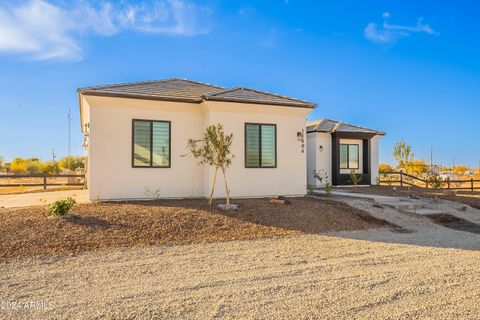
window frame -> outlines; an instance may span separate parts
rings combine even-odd
[[[350,143],[340,143],[339,146],[339,158],[338,156],[339,162],[339,169],[348,170],[348,169],[355,170],[359,170],[360,168],[360,144]],[[352,146],[356,146],[357,148],[357,166],[355,167],[350,167],[350,147]],[[347,146],[347,166],[346,168],[342,168],[341,165],[341,151],[342,145]]]
[[[172,139],[171,132],[171,121],[165,120],[138,119],[132,119],[132,124],[131,147],[131,167],[134,168],[171,168],[171,143]],[[153,122],[162,123],[168,123],[169,129],[169,136],[168,147],[169,153],[168,162],[168,166],[163,166],[153,165]],[[150,122],[150,165],[135,165],[135,122]]]
[[[246,122],[244,125],[244,162],[245,168],[258,168],[273,169],[277,168],[278,164],[277,155],[277,124],[269,123],[258,123]],[[275,150],[274,159],[275,163],[274,166],[262,166],[262,125],[270,126],[274,126],[274,140]],[[259,125],[259,166],[252,166],[247,164],[247,125]]]

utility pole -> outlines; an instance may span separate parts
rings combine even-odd
[[[56,157],[54,149],[52,149],[52,162],[55,163],[55,159]]]
[[[71,116],[71,111],[69,107],[68,116],[68,155],[67,166],[70,171],[71,151],[71,124],[72,120],[73,120]]]
[[[430,150],[430,171],[433,172],[433,145],[431,145]]]

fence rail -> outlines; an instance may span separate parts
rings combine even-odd
[[[429,180],[420,178],[413,175],[401,172],[385,172],[380,174],[380,184],[383,185],[388,184],[386,185],[398,184],[401,186],[407,185],[408,186],[415,186],[429,189]],[[471,179],[457,180],[453,180],[447,179],[442,182],[442,188],[446,189],[459,190],[480,190],[480,180]]]
[[[85,174],[67,174],[63,175],[61,174],[51,175],[33,174],[31,175],[0,175],[0,187],[36,187],[43,186],[43,189],[47,189],[48,186],[85,186]]]

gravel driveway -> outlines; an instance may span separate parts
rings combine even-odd
[[[75,257],[35,258],[0,263],[0,301],[37,302],[37,306],[44,306],[49,309],[32,308],[14,310],[0,310],[0,318],[118,318],[203,319],[226,318],[259,319],[264,318],[383,319],[420,318],[443,319],[447,318],[476,319],[480,313],[480,276],[479,272],[480,251],[376,242],[321,235],[302,235],[275,239],[222,242],[181,246],[164,246],[122,249],[104,252],[90,252]]]

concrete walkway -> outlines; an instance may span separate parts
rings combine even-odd
[[[69,197],[73,197],[78,203],[85,203],[89,202],[88,195],[88,190],[66,190],[64,191],[52,191],[33,193],[28,193],[5,195],[0,195],[0,208],[6,208],[25,207],[37,205],[45,205],[55,201]]]
[[[360,193],[349,192],[343,191],[339,191],[333,190],[331,193],[332,195],[350,197],[366,199],[377,200],[381,200],[388,201],[399,200],[399,198],[390,196],[386,196],[370,194]],[[313,194],[323,195],[327,193],[322,189],[316,189]]]

